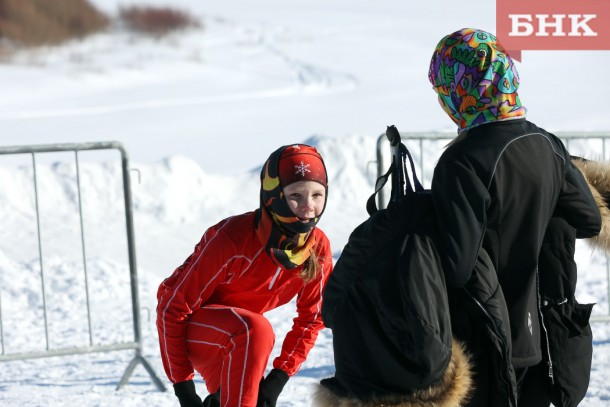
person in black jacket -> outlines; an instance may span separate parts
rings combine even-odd
[[[557,137],[527,120],[526,111],[517,93],[519,78],[515,65],[508,54],[491,33],[471,28],[465,28],[444,37],[435,48],[430,64],[429,77],[441,105],[458,127],[458,134],[443,153],[435,168],[432,183],[433,203],[441,233],[440,246],[443,253],[443,265],[448,287],[461,290],[458,303],[462,305],[452,316],[456,327],[454,334],[468,336],[468,327],[479,329],[486,333],[488,348],[465,341],[472,354],[475,366],[475,391],[469,406],[514,405],[516,400],[507,396],[503,403],[489,401],[495,388],[506,387],[506,383],[516,383],[513,393],[518,399],[523,378],[528,368],[538,365],[542,360],[537,283],[538,258],[547,226],[556,210],[561,211],[562,218],[575,229],[577,238],[593,237],[600,232],[601,217],[593,197],[582,175],[571,162],[569,153]],[[489,352],[502,336],[508,337],[507,343],[495,347],[503,350],[511,365],[504,368],[511,378],[497,374],[497,365],[489,362]],[[488,289],[473,290],[490,277],[484,274],[495,272],[503,297],[487,307],[481,300],[494,294],[492,285],[482,285]],[[489,257],[490,264],[475,271],[482,248]],[[481,318],[477,312],[488,317],[492,310],[499,318]],[[498,312],[497,306],[505,306],[505,312]]]

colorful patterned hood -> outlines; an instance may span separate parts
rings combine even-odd
[[[429,79],[438,95],[440,104],[453,121],[459,126],[458,132],[486,123],[525,117],[526,110],[521,104],[517,91],[519,83],[519,78],[515,65],[495,36],[487,32],[471,28],[464,28],[443,38],[436,47],[431,60],[429,71]]]

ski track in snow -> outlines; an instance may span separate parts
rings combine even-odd
[[[309,43],[329,35],[324,33],[317,33],[311,28],[307,33],[303,34],[290,27],[274,25],[267,23],[260,23],[256,25],[241,25],[231,21],[224,17],[212,17],[212,21],[232,27],[233,31],[241,33],[236,41],[240,44],[246,44],[262,48],[271,56],[280,59],[293,74],[300,88],[312,88],[319,92],[331,92],[336,93],[350,90],[359,85],[356,77],[348,73],[339,73],[293,57],[289,51],[284,50],[281,44],[286,43],[304,42]],[[223,45],[231,43],[231,39],[219,42]]]

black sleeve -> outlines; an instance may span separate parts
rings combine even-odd
[[[559,195],[556,207],[555,215],[563,218],[575,229],[577,238],[587,238],[595,236],[601,231],[601,216],[595,200],[587,183],[581,172],[570,162],[569,162],[565,179]]]
[[[463,286],[469,280],[476,261],[479,250],[482,244],[487,222],[486,213],[490,198],[487,188],[473,170],[461,163],[445,163],[437,164],[435,169],[431,188],[434,207],[440,232],[439,242],[443,259],[443,267],[448,287],[457,288]]]

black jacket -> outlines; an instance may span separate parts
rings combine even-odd
[[[472,361],[473,375],[477,381],[466,405],[470,407],[515,407],[517,403],[517,388],[514,369],[511,362],[512,346],[509,319],[505,299],[492,263],[485,249],[480,249],[472,274],[466,286],[449,291],[453,337],[465,344]]]
[[[577,266],[574,259],[576,230],[561,218],[554,217],[549,224],[540,255],[539,262],[539,281],[543,326],[543,337],[544,361],[548,367],[547,379],[550,398],[556,407],[576,407],[585,396],[589,383],[592,360],[592,333],[589,320],[594,304],[580,304],[574,297],[577,279]]]
[[[433,202],[441,232],[441,248],[444,254],[444,267],[449,287],[463,287],[470,279],[480,248],[484,247],[491,259],[507,304],[512,340],[512,362],[515,367],[532,366],[541,361],[540,334],[536,290],[536,272],[539,254],[545,231],[555,208],[561,211],[564,218],[576,229],[577,237],[590,237],[599,233],[601,225],[600,215],[590,191],[581,173],[571,164],[569,154],[558,138],[524,119],[487,123],[470,129],[464,138],[447,148],[435,168],[432,184]]]

